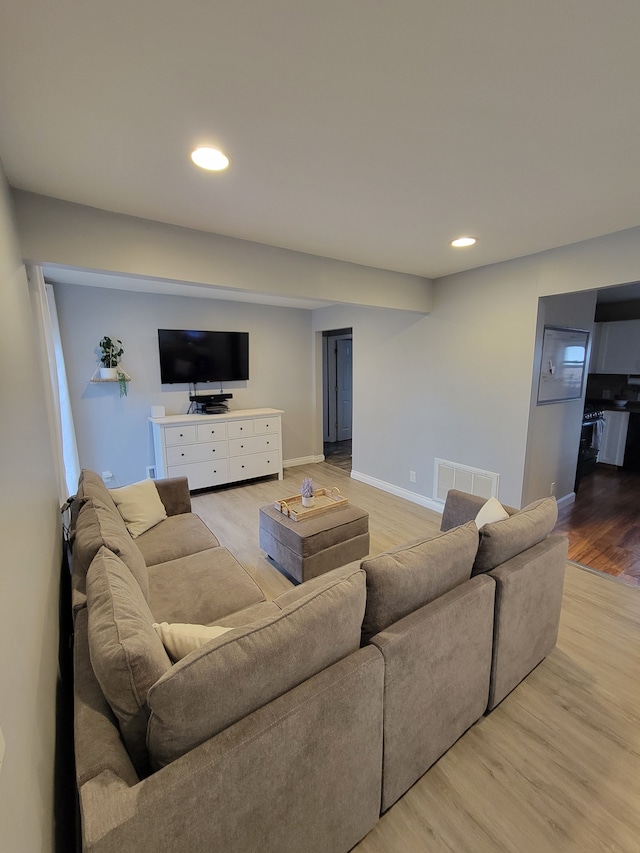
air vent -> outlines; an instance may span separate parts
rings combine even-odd
[[[434,476],[434,500],[444,503],[447,493],[451,489],[455,489],[486,498],[498,496],[499,474],[492,472],[467,466],[436,458]]]

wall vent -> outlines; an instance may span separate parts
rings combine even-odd
[[[436,458],[434,476],[434,500],[444,503],[449,489],[455,489],[486,498],[498,496],[499,474],[492,472],[467,466]]]

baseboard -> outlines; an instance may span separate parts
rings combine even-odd
[[[309,464],[315,464],[325,460],[324,454],[321,454],[316,456],[310,456],[283,460],[283,468],[294,467]]]
[[[381,490],[430,509],[442,514],[444,506],[441,502],[431,499],[419,494],[369,476],[353,470],[351,472],[351,478],[372,486]]]
[[[576,498],[576,494],[574,490],[561,498],[557,499],[557,503],[558,509],[560,509],[571,504],[575,502]]]

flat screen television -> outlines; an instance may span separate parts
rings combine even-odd
[[[161,379],[162,384],[219,382],[228,381],[249,380],[249,334],[245,332],[209,331],[158,329],[158,336]]]

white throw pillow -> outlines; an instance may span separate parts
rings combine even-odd
[[[476,516],[475,523],[479,530],[486,524],[503,520],[509,518],[509,515],[501,504],[495,497],[490,497],[482,507]]]
[[[119,511],[131,536],[136,538],[168,516],[153,480],[147,479],[130,485],[108,490]]]
[[[152,624],[171,658],[175,661],[179,660],[211,640],[220,636],[233,629],[229,627],[213,626],[185,623],[171,623],[164,622]]]

